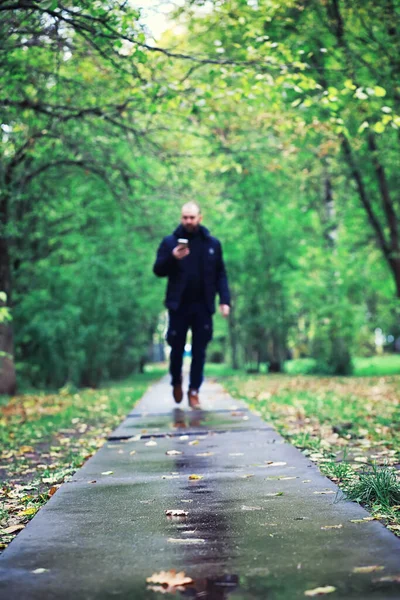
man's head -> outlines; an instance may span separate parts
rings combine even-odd
[[[202,216],[200,206],[196,202],[192,201],[183,205],[181,212],[181,223],[188,233],[191,233],[196,230],[199,226],[202,220]]]

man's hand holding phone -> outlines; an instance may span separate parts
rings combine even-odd
[[[189,246],[189,242],[187,239],[181,238],[179,239],[178,240],[178,244],[174,249],[172,253],[174,257],[178,260],[181,260],[190,254]]]

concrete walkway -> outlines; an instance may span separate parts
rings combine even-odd
[[[364,520],[369,514],[353,502],[335,501],[338,488],[319,473],[318,469],[294,447],[284,441],[271,427],[223,392],[219,385],[207,381],[202,391],[203,411],[175,410],[165,378],[149,390],[135,409],[112,434],[109,441],[75,475],[72,481],[64,484],[0,557],[0,598],[6,600],[155,599],[160,596],[157,585],[146,583],[146,578],[159,571],[184,570],[194,583],[175,591],[175,597],[211,599],[243,599],[293,600],[307,597],[304,592],[320,587],[334,586],[328,598],[385,600],[400,597],[400,560],[400,541],[378,522]],[[185,510],[188,516],[172,517],[164,514],[169,510]],[[382,566],[376,572],[354,572],[358,567]]]

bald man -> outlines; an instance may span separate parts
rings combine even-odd
[[[199,392],[202,383],[207,346],[212,338],[212,316],[215,311],[215,295],[219,294],[221,314],[226,318],[230,311],[230,296],[226,272],[224,264],[221,243],[201,224],[202,216],[199,205],[193,201],[182,206],[180,226],[171,234],[163,239],[158,249],[153,271],[158,277],[168,277],[168,281],[165,304],[169,311],[169,321],[167,340],[171,347],[170,362],[171,381],[174,399],[177,404],[181,403],[183,398],[182,379],[182,367],[185,344],[188,330],[192,330],[192,357],[188,395],[189,406],[194,409],[200,409]]]

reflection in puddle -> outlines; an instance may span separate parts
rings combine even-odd
[[[175,595],[178,591],[180,595],[185,598],[216,600],[223,600],[227,599],[229,594],[235,590],[239,584],[239,577],[236,575],[227,574],[220,577],[204,578],[200,578],[193,580],[189,583],[184,585],[151,585],[146,589],[165,594],[170,593]]]
[[[201,410],[193,411],[189,413],[185,413],[185,411],[179,408],[175,408],[172,415],[173,417],[173,424],[174,428],[181,429],[195,427],[199,427],[202,421],[206,420],[206,412]]]

